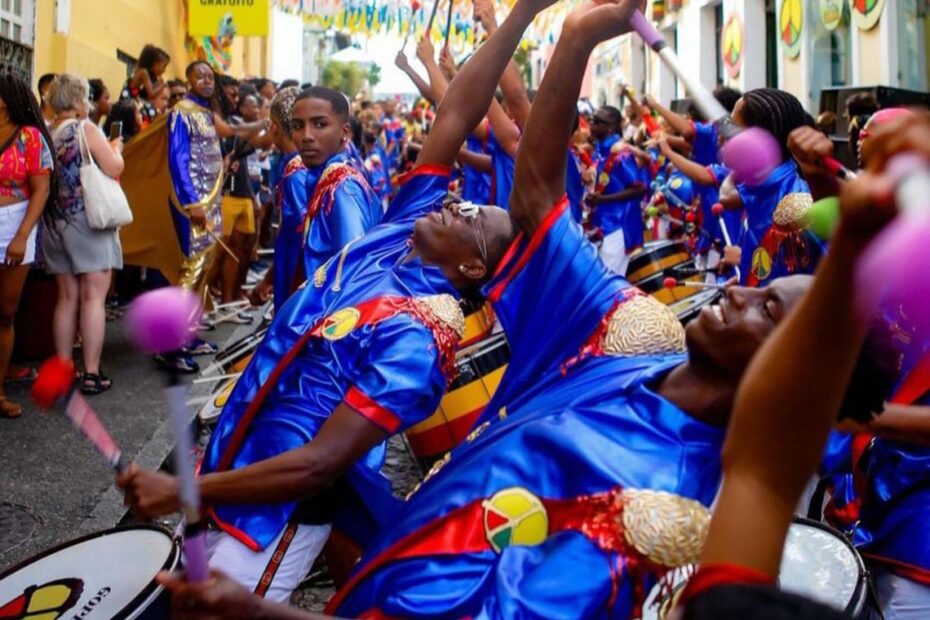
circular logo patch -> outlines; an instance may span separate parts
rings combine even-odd
[[[751,270],[754,276],[760,281],[765,279],[771,274],[772,268],[772,259],[769,253],[764,248],[760,247],[753,252],[751,264]]]
[[[599,178],[599,184],[603,186],[605,186],[609,183],[610,179],[609,175],[606,173],[601,173],[600,177]]]
[[[670,187],[677,190],[677,189],[681,188],[683,184],[683,180],[679,177],[674,177],[670,183]]]
[[[338,340],[346,336],[354,329],[358,322],[360,317],[360,312],[351,306],[340,310],[327,317],[324,321],[322,327],[322,335],[324,339],[332,341]]]
[[[513,487],[502,490],[483,502],[484,515],[483,517],[486,539],[497,554],[511,545],[532,546],[538,545],[545,541],[548,535],[548,517],[545,508],[537,497],[521,487]]]

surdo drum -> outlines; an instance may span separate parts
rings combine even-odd
[[[177,567],[180,555],[179,543],[165,530],[152,526],[138,525],[107,530],[82,537],[44,552],[0,575],[0,618],[33,618],[47,620],[58,618],[79,618],[85,620],[159,620],[170,617],[168,592],[154,582],[155,575],[162,570],[172,571]]]
[[[867,574],[861,557],[851,544],[839,532],[828,526],[812,520],[795,517],[787,535],[777,586],[787,592],[800,595],[856,617],[863,611],[867,598]],[[671,597],[664,593],[661,585],[655,586],[647,598],[643,610],[642,620],[666,620],[689,578],[679,571],[675,575]]]

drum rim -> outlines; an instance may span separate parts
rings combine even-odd
[[[796,516],[792,518],[792,525],[797,524],[814,527],[834,536],[842,542],[846,548],[850,550],[859,569],[859,577],[849,602],[842,612],[855,616],[863,611],[868,597],[868,572],[861,554],[842,532],[827,524],[804,517]]]
[[[27,559],[0,573],[0,582],[42,560],[66,549],[103,536],[130,531],[148,530],[163,534],[171,541],[171,552],[160,570],[170,570],[177,566],[180,556],[180,544],[178,540],[168,529],[152,524],[132,524],[119,526],[87,534],[60,544],[45,550]],[[113,616],[112,620],[121,620],[135,616],[138,611],[142,610],[141,605],[149,601],[154,601],[164,588],[152,580],[144,589]]]
[[[267,332],[267,328],[260,328],[255,331],[218,351],[214,359],[219,363],[224,364],[231,360],[231,356],[239,355],[250,350],[255,345],[263,340]]]
[[[633,267],[637,262],[648,257],[647,265],[657,259],[659,260],[676,253],[686,254],[690,257],[685,243],[668,240],[654,242],[658,244],[651,247],[641,246],[638,252],[630,253],[629,260],[628,272],[634,273],[643,267]],[[667,252],[668,248],[676,250],[672,252]],[[651,256],[657,253],[661,253],[661,256]]]

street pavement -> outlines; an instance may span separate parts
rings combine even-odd
[[[24,416],[15,420],[0,419],[0,461],[3,471],[0,481],[0,572],[48,548],[75,538],[85,533],[115,526],[124,512],[120,495],[113,486],[114,473],[85,439],[74,430],[67,419],[60,413],[42,412],[29,402],[27,385],[8,386],[8,396],[24,406]],[[113,388],[101,395],[86,397],[128,460],[138,460],[142,466],[158,467],[170,451],[172,444],[167,422],[168,410],[162,391],[164,375],[150,358],[135,351],[125,333],[123,319],[108,323],[102,367],[114,382]],[[204,335],[209,339],[222,344],[234,330],[227,324]],[[208,366],[212,358],[200,357],[201,366]]]

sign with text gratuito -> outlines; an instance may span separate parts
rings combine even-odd
[[[237,36],[268,36],[269,30],[270,0],[189,0],[189,35],[194,36],[228,37]]]

